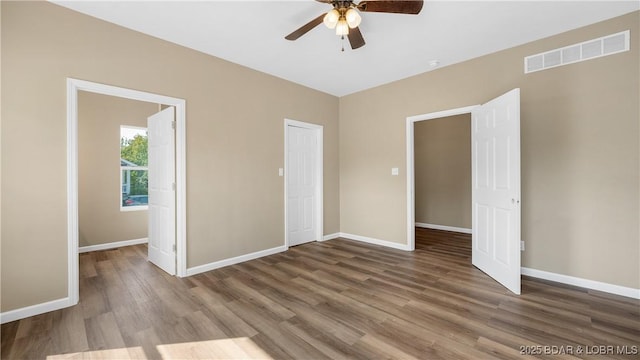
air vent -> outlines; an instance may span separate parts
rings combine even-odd
[[[557,49],[525,57],[524,62],[524,72],[529,73],[569,64],[588,60],[627,51],[630,49],[630,30],[587,41]]]

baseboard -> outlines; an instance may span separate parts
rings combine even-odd
[[[376,245],[379,245],[396,249],[407,251],[412,251],[408,245],[374,238],[357,235],[346,233],[339,233],[340,237],[348,239],[353,240],[359,241]]]
[[[334,233],[330,234],[324,235],[321,241],[325,241],[335,239],[339,237],[340,237],[340,233]]]
[[[631,288],[602,282],[581,278],[560,274],[523,267],[521,269],[521,274],[532,277],[556,282],[580,287],[604,292],[636,299],[640,299],[640,289]]]
[[[61,299],[51,301],[21,308],[0,313],[0,324],[4,324],[10,322],[45,313],[61,309],[75,305],[71,303],[70,298],[66,297]]]
[[[148,238],[142,238],[138,239],[128,240],[109,243],[95,245],[85,246],[79,247],[78,253],[83,253],[92,251],[96,251],[112,249],[121,247],[134,245],[143,244],[148,242]]]
[[[284,246],[281,246],[264,250],[218,261],[189,268],[188,268],[186,272],[186,276],[190,276],[205,272],[227,266],[232,265],[251,260],[270,255],[286,251],[288,247]]]
[[[438,225],[425,223],[416,222],[415,225],[416,227],[433,229],[446,231],[450,231],[462,233],[471,234],[473,229],[456,227],[442,225]]]

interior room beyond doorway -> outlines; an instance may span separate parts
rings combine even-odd
[[[415,222],[417,227],[429,228],[452,231],[470,234],[472,225],[471,186],[471,114],[468,113],[416,122],[414,131],[415,201]]]

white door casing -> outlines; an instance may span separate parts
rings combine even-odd
[[[521,209],[520,204],[520,89],[515,89],[472,110],[472,264],[516,294],[520,294],[521,281],[520,224]]]
[[[82,91],[140,101],[169,105],[175,107],[176,117],[176,155],[175,159],[177,182],[176,188],[177,198],[176,204],[177,264],[177,276],[187,276],[186,261],[186,108],[186,101],[182,99],[83,80],[67,78],[67,241],[68,279],[67,297],[60,302],[46,308],[46,312],[75,305],[79,302],[79,259],[78,254],[79,232],[78,203],[78,93]],[[30,307],[28,312],[20,312],[26,316],[33,316],[44,312],[37,307]],[[11,318],[6,316],[0,316],[0,322],[16,320],[20,317]]]
[[[148,260],[170,274],[175,276],[176,270],[176,258],[175,247],[176,243],[175,212],[176,201],[175,186],[175,162],[174,111],[174,107],[169,107],[148,118],[148,214]]]
[[[315,125],[286,120],[285,125],[286,156],[285,163],[285,200],[286,246],[292,246],[322,239],[322,127]]]
[[[439,119],[464,114],[471,114],[472,110],[480,105],[469,106],[407,117],[406,122],[406,150],[407,184],[406,188],[407,216],[407,243],[403,249],[411,252],[415,250],[415,160],[415,122]]]

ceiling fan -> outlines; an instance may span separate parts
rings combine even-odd
[[[336,30],[336,34],[342,37],[347,36],[351,46],[354,50],[363,46],[365,42],[361,32],[358,27],[360,25],[361,19],[359,12],[372,12],[406,14],[419,14],[423,6],[423,0],[363,0],[356,4],[353,0],[315,0],[322,3],[331,4],[333,8],[328,12],[317,17],[285,37],[285,39],[293,41],[310,31],[321,23],[324,23],[328,28]]]

